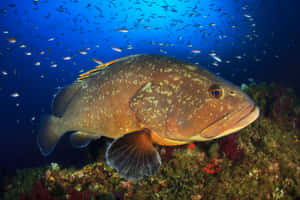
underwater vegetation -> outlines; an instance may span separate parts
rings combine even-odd
[[[219,139],[207,142],[192,143],[175,147],[158,147],[163,160],[161,168],[155,175],[145,178],[138,182],[128,181],[119,177],[117,172],[106,164],[103,155],[103,145],[99,145],[99,141],[94,142],[86,149],[90,152],[90,159],[95,160],[81,169],[65,168],[55,163],[42,168],[18,170],[9,188],[3,195],[4,200],[16,199],[27,200],[48,199],[46,200],[84,199],[88,200],[95,199],[139,199],[190,199],[194,200],[225,199],[277,199],[300,199],[300,104],[293,90],[276,84],[257,84],[253,83],[249,86],[243,84],[243,88],[260,108],[261,114],[257,121],[238,132]]]

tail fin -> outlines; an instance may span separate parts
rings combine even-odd
[[[55,116],[49,115],[45,115],[47,116],[42,116],[41,125],[38,136],[37,137],[37,143],[39,147],[41,152],[44,156],[48,156],[53,150],[58,141],[61,137],[66,131],[64,128],[64,124],[61,118]]]

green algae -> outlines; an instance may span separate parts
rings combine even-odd
[[[185,147],[174,150],[168,160],[164,160],[160,169],[157,173],[138,182],[127,181],[119,177],[118,173],[106,164],[103,156],[95,156],[98,160],[80,169],[68,169],[55,165],[55,170],[50,166],[46,169],[35,169],[19,171],[13,183],[12,189],[7,192],[4,199],[13,199],[17,194],[29,192],[33,182],[42,178],[50,191],[60,199],[68,199],[67,190],[73,188],[78,191],[88,191],[94,194],[93,199],[117,199],[114,191],[122,194],[123,199],[154,199],[183,199],[194,200],[237,199],[241,200],[258,199],[293,199],[300,198],[300,131],[293,126],[293,120],[300,118],[296,108],[300,106],[293,91],[289,89],[281,89],[279,98],[277,94],[279,86],[274,84],[268,85],[264,83],[259,85],[253,83],[244,89],[260,108],[262,114],[257,121],[238,132],[238,146],[243,152],[243,156],[236,160],[229,159],[220,153],[220,145],[217,140],[199,143],[193,148]],[[165,147],[157,147],[162,156],[166,151]],[[288,110],[279,116],[277,111]]]

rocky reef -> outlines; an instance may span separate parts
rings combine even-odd
[[[264,83],[257,85],[253,83],[249,86],[243,85],[243,89],[249,94],[260,108],[262,114],[257,121],[237,133],[230,135],[226,137],[208,142],[194,143],[177,147],[157,147],[163,160],[161,168],[154,176],[146,178],[138,182],[127,181],[121,178],[115,170],[106,165],[103,155],[104,150],[97,140],[86,149],[91,151],[90,157],[95,160],[81,169],[65,168],[54,163],[39,169],[18,170],[17,175],[10,184],[10,186],[2,196],[4,200],[16,199],[27,200],[36,200],[40,199],[53,200],[71,200],[122,199],[126,200],[131,199],[176,199],[199,200],[233,199],[237,200],[264,199],[286,200],[300,199],[300,104],[292,90],[275,84],[268,85]]]

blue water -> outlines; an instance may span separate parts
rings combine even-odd
[[[90,59],[97,58],[105,62],[127,55],[139,53],[152,53],[172,56],[198,64],[227,79],[236,84],[247,83],[252,79],[256,82],[265,81],[269,82],[274,81],[293,88],[300,94],[299,68],[300,12],[300,2],[296,0],[281,1],[277,0],[242,0],[187,0],[183,1],[169,0],[160,1],[132,0],[71,0],[67,1],[43,0],[36,1],[28,0],[0,0],[0,7],[0,72],[1,132],[0,137],[1,167],[13,171],[17,168],[35,167],[55,161],[69,165],[81,164],[86,161],[86,153],[82,150],[72,148],[67,137],[63,137],[52,154],[46,158],[41,155],[36,144],[36,137],[40,115],[51,112],[51,101],[58,88],[71,83],[79,76],[81,70],[86,71],[98,65]],[[222,62],[215,61],[209,53],[215,52]],[[122,47],[122,52],[113,51],[112,46]],[[8,37],[16,37],[16,43],[9,43]],[[127,33],[117,32],[121,28],[129,29]],[[192,53],[192,49],[201,49],[199,54]],[[10,97],[13,92],[18,92],[19,97]],[[80,54],[79,50],[87,51],[87,55]],[[63,60],[67,56],[71,56],[71,60]],[[28,56],[24,53],[30,51],[32,55]],[[39,67],[35,65],[36,61],[41,63]],[[127,49],[128,45],[132,45],[132,49]],[[26,48],[19,48],[23,43]],[[235,57],[241,55],[241,60]],[[57,63],[57,67],[50,66]],[[4,70],[8,75],[2,74]],[[41,55],[42,50],[45,54]]]

